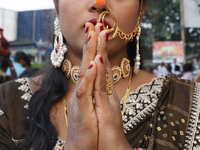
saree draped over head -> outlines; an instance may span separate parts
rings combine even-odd
[[[124,115],[123,117],[124,131],[128,141],[132,148],[139,148],[149,150],[196,150],[200,149],[200,120],[199,116],[200,110],[200,83],[194,83],[186,80],[182,80],[178,77],[174,75],[169,76],[159,77],[153,79],[150,83],[144,84],[138,87],[136,91],[130,93],[128,97]],[[29,107],[29,102],[33,93],[33,86],[31,83],[31,79],[26,78],[22,78],[1,85],[0,90],[0,150],[5,150],[10,149],[23,142],[25,137],[28,133],[28,118],[27,114]],[[59,137],[54,149],[56,150],[58,145],[65,142]],[[123,98],[121,102],[121,111],[123,108]]]

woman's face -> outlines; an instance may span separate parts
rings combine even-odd
[[[117,19],[119,28],[125,33],[131,33],[134,28],[137,22],[140,6],[140,1],[138,0],[105,0],[105,4],[101,6],[99,6],[92,2],[95,0],[58,0],[58,15],[62,32],[64,36],[67,41],[68,50],[72,50],[77,54],[82,52],[82,49],[84,44],[85,28],[85,23],[86,23],[90,20],[95,18],[99,18],[100,14],[105,10],[107,10],[111,9],[111,11]],[[109,41],[108,45],[108,49],[107,49],[110,54],[111,55],[119,51],[125,47],[126,47],[127,42],[126,44],[123,40],[118,37],[114,39]],[[113,19],[107,16],[106,20],[111,26],[113,23]]]

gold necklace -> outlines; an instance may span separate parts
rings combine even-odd
[[[132,80],[132,68],[131,68],[129,80],[129,82],[125,93],[123,105],[122,116],[122,120],[123,118],[123,117],[125,110],[126,105],[128,96],[130,92]]]
[[[63,100],[64,111],[65,117],[66,125],[68,128],[68,120],[67,111],[67,107],[65,97],[64,95]]]
[[[121,62],[120,66],[114,66],[111,68],[113,75],[113,80],[114,84],[118,82],[121,78],[127,78],[130,74],[130,60],[126,59],[128,58],[123,58]],[[62,71],[65,72],[67,78],[68,78],[72,77],[71,78],[74,83],[76,83],[78,78],[79,66],[72,66],[72,64],[70,60],[66,59],[65,59],[62,66]]]
[[[123,105],[122,116],[122,119],[125,111],[125,110],[127,99],[131,88],[132,78],[132,67],[130,70],[130,76],[128,85],[125,93]],[[65,96],[63,99],[64,112],[65,111],[64,113],[65,115],[66,126],[68,127],[68,120],[67,111],[67,107],[65,99]]]

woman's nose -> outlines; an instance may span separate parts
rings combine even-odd
[[[99,6],[101,6],[105,4],[105,0],[95,0],[95,3]]]
[[[90,3],[89,7],[89,11],[95,12],[94,11],[100,12],[109,10],[108,4],[107,0],[92,0],[94,1]]]

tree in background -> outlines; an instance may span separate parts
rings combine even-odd
[[[181,41],[181,27],[180,6],[180,0],[148,0],[147,3],[147,10],[143,18],[142,25],[143,28],[141,37],[142,39],[142,49],[146,51],[142,53],[143,59],[146,59],[151,60],[152,58],[152,43],[155,41]],[[186,56],[196,54],[200,55],[200,28],[185,28],[185,33],[186,43],[185,48]]]
[[[144,52],[142,53],[143,59],[152,59],[152,43],[155,41],[179,41],[181,40],[181,36],[180,11],[180,0],[148,0],[147,3],[147,10],[143,18],[142,24],[142,28],[143,28],[141,37],[142,41],[141,45]]]

